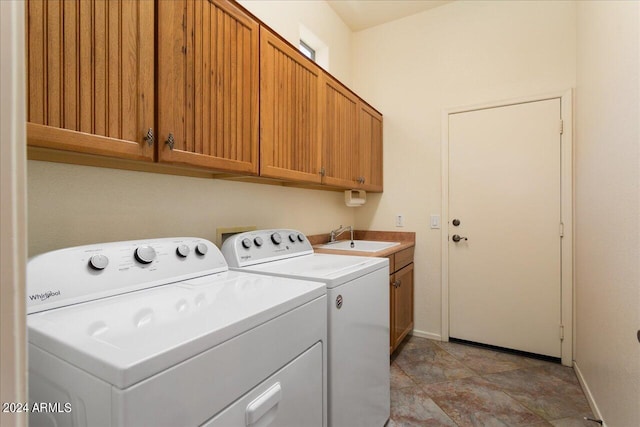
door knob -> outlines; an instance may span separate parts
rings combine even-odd
[[[461,221],[458,219],[453,219],[452,224],[457,227],[458,226],[460,225]]]
[[[455,234],[452,236],[452,240],[455,242],[461,242],[459,241],[463,240],[467,241],[468,239],[467,237],[463,237],[459,235]]]

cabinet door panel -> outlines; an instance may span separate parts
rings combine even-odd
[[[261,161],[260,172],[261,176],[308,182],[320,182],[320,155],[318,111],[319,107],[320,69],[287,44],[265,28],[261,26],[260,77],[260,141]]]
[[[134,159],[152,160],[154,149],[143,140],[148,128],[154,128],[154,0],[77,0],[28,0],[26,4],[27,22],[27,133],[28,145]]]
[[[394,296],[393,302],[394,306],[394,314],[392,335],[394,338],[393,348],[397,347],[404,338],[413,328],[413,301],[414,297],[413,290],[413,276],[414,264],[412,263],[400,270],[394,275],[396,286],[393,288]]]
[[[382,116],[377,112],[365,104],[361,102],[359,117],[359,157],[361,164],[361,170],[363,171],[364,183],[360,185],[360,188],[374,192],[382,192],[383,188],[383,154],[382,131]]]
[[[362,176],[358,154],[358,98],[348,90],[323,72],[322,77],[321,104],[320,115],[321,119],[322,167],[326,170],[322,182],[329,185],[340,186],[346,188],[355,188],[358,184],[357,179]]]
[[[175,0],[158,2],[159,25],[158,40],[159,67],[158,72],[159,89],[158,93],[159,131],[162,141],[159,147],[159,161],[248,174],[258,174],[258,45],[259,27],[257,23],[229,1],[223,0],[200,1],[190,0]],[[171,133],[174,141],[173,150],[166,142]]]
[[[414,253],[415,247],[410,247],[397,252],[394,255],[394,266],[395,270],[399,270],[403,268],[413,262],[414,258]]]
[[[389,286],[390,308],[389,314],[390,336],[390,355],[396,349],[395,322],[395,289],[394,284],[395,278],[395,274],[391,274],[389,277]]]

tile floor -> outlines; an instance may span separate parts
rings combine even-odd
[[[583,416],[593,416],[573,370],[554,363],[463,344],[435,341],[411,336],[393,355],[391,366],[391,418],[387,427],[440,426],[470,426],[491,427],[495,426],[562,427],[598,427],[596,423],[583,420]]]

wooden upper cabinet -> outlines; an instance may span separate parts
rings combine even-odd
[[[26,39],[27,85],[27,137],[29,145],[132,159],[152,160],[154,149],[144,138],[149,128],[154,130],[154,0],[126,0],[116,1],[94,0],[65,1],[57,0],[27,0],[26,5],[27,18]]]
[[[356,188],[382,192],[382,116],[335,79],[231,0],[26,0],[27,142],[32,146],[132,160],[156,161],[168,165],[167,170],[203,169],[242,175],[257,175],[303,184],[321,184],[329,188]],[[91,158],[77,155],[74,160]]]
[[[383,192],[383,154],[382,123],[382,115],[367,105],[361,102],[359,105],[359,117],[358,124],[359,132],[358,155],[360,163],[360,169],[362,172],[362,178],[359,188],[373,192]]]
[[[260,144],[261,157],[260,176],[285,179],[296,181],[317,183],[321,182],[320,169],[319,113],[320,68],[304,57],[296,50],[265,28],[261,26],[260,41]]]
[[[158,122],[159,134],[158,159],[162,162],[247,174],[258,174],[258,69],[259,27],[256,21],[228,0],[173,0],[158,2]]]
[[[359,185],[358,178],[362,176],[360,163],[358,157],[358,98],[350,91],[325,73],[322,73],[321,106],[320,112],[322,157],[321,165],[324,169],[323,184],[347,188],[355,188]]]

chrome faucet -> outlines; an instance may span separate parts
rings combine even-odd
[[[350,231],[351,242],[352,241],[353,242],[354,237],[353,233],[353,229],[352,226],[344,226],[344,228],[341,224],[338,229],[330,231],[330,243],[336,242],[336,238],[346,231]]]

